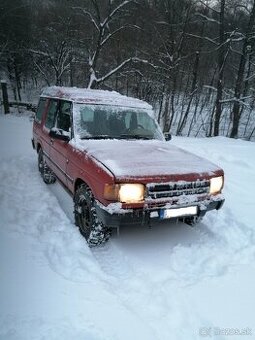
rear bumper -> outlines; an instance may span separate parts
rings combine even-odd
[[[117,228],[122,226],[143,225],[148,225],[149,227],[151,221],[161,221],[159,212],[163,208],[150,210],[146,209],[130,209],[126,210],[122,209],[112,212],[112,210],[97,203],[96,206],[97,211],[97,215],[100,221],[107,226],[113,228]],[[192,206],[196,205],[198,208],[197,217],[203,217],[209,210],[219,210],[223,205],[225,200],[221,197],[214,200],[203,201],[188,205],[182,206],[173,206],[169,208],[178,208]],[[179,219],[183,218],[183,217],[179,217]],[[190,216],[185,216],[186,217]]]

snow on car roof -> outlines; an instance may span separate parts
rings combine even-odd
[[[149,109],[151,110],[153,108],[148,103],[138,99],[121,95],[120,93],[113,91],[98,90],[82,88],[70,87],[65,87],[51,86],[53,87],[48,87],[43,90],[41,96],[45,97],[49,97],[69,100],[77,103],[96,104],[112,105],[119,106]]]

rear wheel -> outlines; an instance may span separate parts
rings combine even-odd
[[[41,147],[38,153],[38,166],[39,172],[40,172],[44,182],[47,184],[53,184],[56,180],[56,178],[54,174],[51,170],[47,165],[45,161],[42,148]]]
[[[90,247],[97,246],[104,243],[109,239],[110,235],[110,230],[101,222],[98,219],[94,202],[94,198],[92,192],[85,184],[81,184],[76,191],[74,197],[74,204],[75,224],[79,227],[80,233],[86,238],[87,242]]]

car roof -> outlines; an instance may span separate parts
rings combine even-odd
[[[152,109],[151,105],[144,101],[135,98],[124,96],[117,92],[113,91],[98,90],[82,88],[71,87],[67,87],[52,86],[43,89],[41,97],[47,97],[59,99],[63,99],[71,101],[77,103],[91,104],[97,105],[101,104],[106,105],[110,105],[143,109]]]

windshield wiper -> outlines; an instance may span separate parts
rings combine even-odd
[[[153,138],[149,136],[145,136],[136,134],[122,134],[118,137],[121,139],[137,139],[148,140],[153,139]]]
[[[92,139],[98,139],[96,140],[101,139],[113,139],[114,137],[107,135],[96,135],[92,136],[83,136],[79,138],[83,140],[87,139],[89,140]]]
[[[127,134],[122,134],[119,136],[113,136],[105,135],[83,136],[79,138],[82,140],[92,140],[109,139],[134,139],[149,140],[153,139],[152,137],[148,136],[144,136],[136,134],[131,134],[133,135]]]

